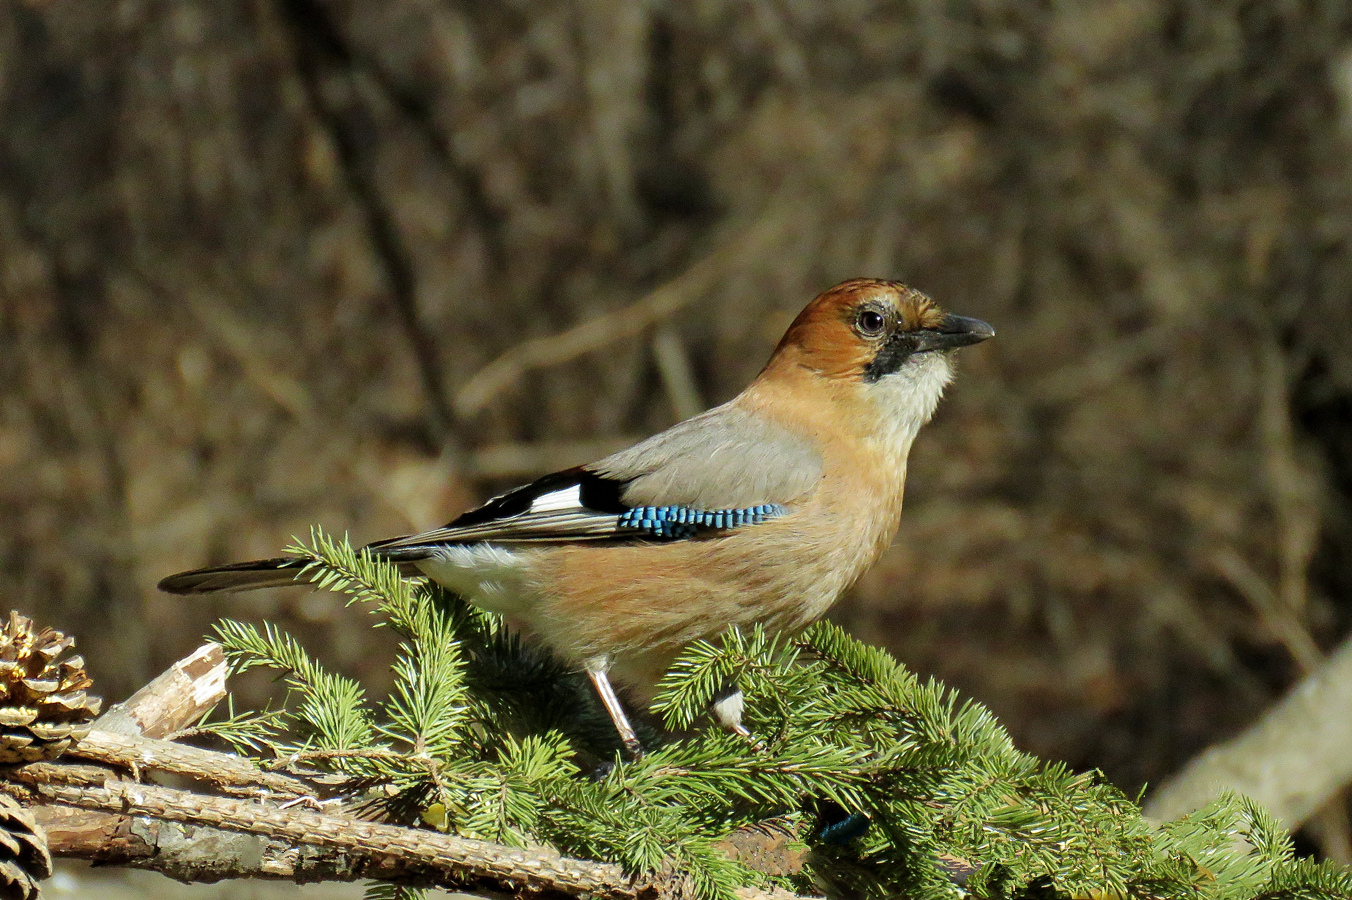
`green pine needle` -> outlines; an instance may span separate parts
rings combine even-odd
[[[857,896],[943,900],[1050,895],[1178,900],[1345,900],[1352,896],[1352,873],[1335,865],[1296,859],[1289,836],[1271,816],[1247,800],[1229,796],[1186,818],[1152,831],[1134,802],[1093,773],[1081,774],[1019,752],[990,712],[933,681],[920,681],[883,650],[862,644],[834,625],[819,623],[795,637],[772,637],[757,627],[691,645],[664,679],[652,708],[670,731],[645,730],[646,756],[616,765],[617,738],[584,681],[507,633],[500,619],[423,582],[403,580],[397,568],[315,530],[308,545],[290,547],[315,582],[366,606],[400,635],[390,696],[372,703],[355,681],[327,670],[294,639],[275,628],[225,620],[215,630],[234,670],[270,667],[288,690],[283,708],[256,714],[229,714],[206,729],[252,754],[287,757],[387,783],[398,793],[389,808],[396,819],[514,846],[549,844],[565,853],[614,862],[630,871],[683,882],[682,889],[702,898],[732,898],[739,887],[768,885]],[[771,820],[781,823],[803,847],[803,872],[771,878],[729,858],[721,845],[732,832]],[[708,726],[709,704],[733,687],[742,689],[753,742]],[[382,882],[367,890],[372,900],[411,900],[418,892]],[[965,860],[972,873],[961,887],[950,878],[945,859]]]

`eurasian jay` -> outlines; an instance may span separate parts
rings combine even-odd
[[[795,319],[757,378],[737,397],[598,462],[544,476],[461,515],[441,529],[369,544],[370,553],[425,576],[483,608],[501,614],[522,633],[588,673],[628,750],[639,753],[639,743],[610,682],[611,676],[645,705],[678,652],[695,640],[713,637],[733,625],[760,623],[772,632],[794,631],[819,618],[889,545],[899,524],[908,454],[919,428],[930,419],[952,373],[948,352],[993,337],[994,330],[981,320],[946,314],[927,296],[894,281],[850,280],[819,295]],[[194,570],[165,578],[158,587],[178,595],[292,585],[304,562],[285,557]],[[738,729],[740,709],[715,710],[725,725]]]

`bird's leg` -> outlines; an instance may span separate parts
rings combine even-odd
[[[603,656],[590,658],[584,665],[588,676],[611,719],[625,747],[633,757],[640,757],[643,752],[642,747],[607,676],[609,660]]]

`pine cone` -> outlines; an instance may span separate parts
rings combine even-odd
[[[88,733],[91,720],[101,711],[102,699],[85,694],[92,682],[84,668],[84,660],[78,655],[62,656],[74,646],[74,639],[50,628],[34,631],[32,620],[12,611],[9,620],[0,630],[0,764],[16,764],[54,758]]]
[[[44,831],[35,821],[30,812],[8,795],[0,794],[0,900],[32,900],[38,896],[38,883],[52,875],[52,862]]]

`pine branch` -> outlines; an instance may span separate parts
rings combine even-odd
[[[216,635],[235,672],[257,667],[268,667],[280,671],[289,687],[303,699],[292,718],[303,728],[304,747],[312,740],[329,749],[350,749],[367,747],[373,743],[374,734],[361,686],[351,679],[328,672],[310,656],[296,640],[269,623],[265,623],[261,631],[253,625],[224,619],[216,628]]]
[[[234,696],[228,696],[225,717],[209,723],[204,721],[211,713],[204,714],[196,725],[175,730],[167,735],[168,740],[180,741],[190,738],[213,737],[229,745],[237,752],[251,752],[255,754],[275,752],[280,729],[284,726],[287,715],[286,710],[267,708],[257,711],[236,712],[234,708]]]

